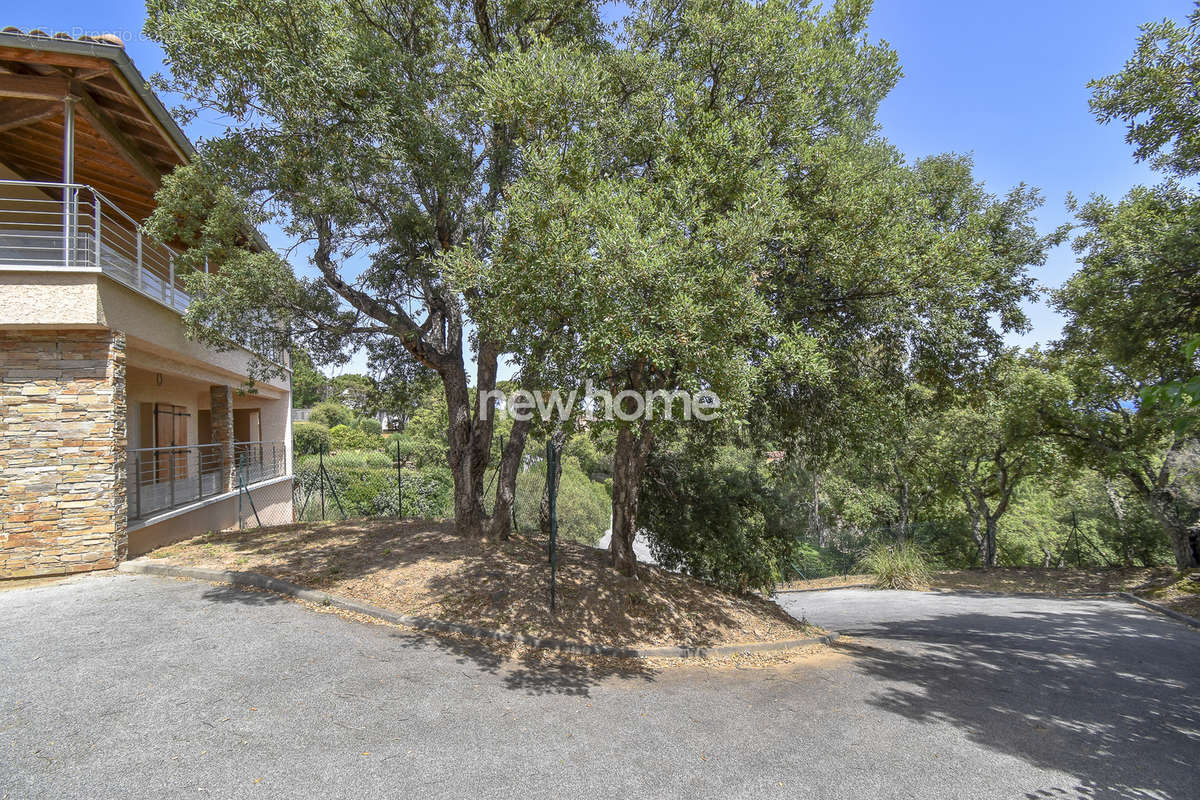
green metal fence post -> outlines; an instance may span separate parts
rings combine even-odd
[[[551,572],[550,599],[550,608],[552,614],[555,610],[556,602],[557,516],[556,511],[557,479],[557,461],[559,456],[552,437],[547,442],[547,475],[549,522],[549,557]]]

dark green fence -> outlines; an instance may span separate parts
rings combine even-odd
[[[378,450],[343,450],[297,456],[294,463],[293,504],[296,521],[338,520],[360,518],[434,518],[450,516],[453,512],[453,487],[449,469],[433,467],[410,468],[398,460],[396,450],[390,453]]]

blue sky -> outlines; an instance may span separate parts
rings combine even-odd
[[[1063,203],[1069,191],[1084,199],[1093,192],[1118,197],[1134,184],[1158,181],[1149,169],[1133,162],[1120,125],[1099,126],[1088,112],[1087,80],[1117,71],[1132,52],[1139,24],[1165,17],[1184,18],[1192,7],[1191,0],[877,0],[870,24],[871,37],[887,41],[898,51],[905,76],[882,106],[879,117],[885,135],[910,158],[950,151],[973,154],[977,176],[997,195],[1022,182],[1039,187],[1047,198],[1038,220],[1044,231],[1068,220]],[[0,24],[74,33],[115,32],[126,40],[128,52],[146,76],[161,69],[161,49],[140,35],[145,6],[136,1],[40,0],[4,10]],[[1028,335],[1011,339],[1020,344],[1049,341],[1058,335],[1061,322],[1051,309],[1040,303],[1028,309],[1034,327]],[[1038,277],[1049,286],[1059,285],[1075,268],[1073,252],[1066,245],[1057,249]],[[197,137],[205,132],[200,122],[188,132]],[[362,369],[357,359],[348,369]]]

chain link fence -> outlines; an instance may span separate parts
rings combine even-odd
[[[397,444],[391,452],[376,450],[344,450],[297,456],[293,468],[293,509],[296,522],[331,521],[360,518],[438,518],[453,515],[453,484],[449,469],[436,467],[410,468],[403,462]]]

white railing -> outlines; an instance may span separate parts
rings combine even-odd
[[[191,504],[244,486],[248,487],[286,474],[286,447],[283,441],[235,442],[232,486],[226,484],[223,444],[130,449],[127,456],[128,478],[127,494],[128,516],[131,520],[143,519],[153,515]]]
[[[87,185],[32,181],[0,180],[0,266],[46,269],[96,269],[143,295],[181,313],[187,310],[191,299],[183,287],[185,268],[177,266],[174,250],[146,233],[142,226],[99,192]],[[272,344],[244,341],[239,343],[279,364],[285,363],[282,351]]]

